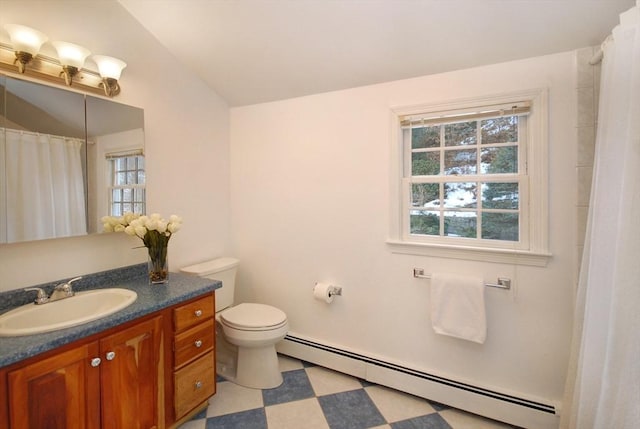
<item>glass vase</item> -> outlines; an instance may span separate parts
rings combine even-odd
[[[168,283],[168,276],[169,272],[168,267],[167,246],[160,246],[156,247],[150,247],[148,250],[148,268],[149,284],[163,284]]]

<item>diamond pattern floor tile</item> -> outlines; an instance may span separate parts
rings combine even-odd
[[[498,422],[352,377],[306,362],[279,355],[279,365],[283,375],[283,384],[277,388],[264,390],[245,388],[218,377],[217,393],[209,401],[209,407],[178,429],[422,429],[514,429],[513,426]]]
[[[431,414],[437,412],[426,399],[420,398],[388,388],[381,386],[373,386],[365,388],[365,390],[380,411],[387,422],[395,422],[425,415]]]
[[[315,395],[307,375],[304,369],[283,372],[283,381],[282,385],[276,388],[263,390],[262,392],[264,404],[266,406],[314,397]]]
[[[386,424],[385,420],[378,410],[373,402],[363,389],[360,389],[324,396],[320,396],[318,399],[331,429],[366,429],[379,425]]]
[[[206,429],[267,429],[268,427],[264,408],[250,410],[206,419]]]
[[[306,368],[306,373],[310,381],[314,391],[317,396],[343,392],[362,388],[362,385],[359,380],[353,377],[325,368],[318,366]]]
[[[265,408],[269,429],[291,429],[295,428],[314,429],[329,429],[328,423],[320,406],[316,398],[311,398],[300,400],[269,406]]]
[[[215,417],[263,407],[264,406],[262,394],[261,390],[253,389],[237,385],[227,381],[217,383],[217,394],[210,398],[209,402],[209,406],[206,413],[206,417]]]
[[[453,429],[438,413],[434,413],[428,415],[417,417],[410,419],[404,420],[399,422],[391,423],[391,428],[394,429]]]

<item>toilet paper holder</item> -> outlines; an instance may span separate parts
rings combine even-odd
[[[329,296],[341,296],[342,294],[342,287],[335,286],[331,286],[329,290]]]

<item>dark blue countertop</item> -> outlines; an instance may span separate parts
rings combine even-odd
[[[149,285],[147,276],[146,263],[84,276],[81,280],[72,283],[75,291],[117,287],[134,290],[137,294],[137,300],[126,308],[106,317],[74,327],[39,334],[15,337],[0,337],[0,368],[102,331],[217,289],[223,284],[219,281],[173,272],[169,273],[169,283],[160,285]],[[36,292],[26,292],[19,290],[0,293],[0,314],[13,308],[33,301]],[[55,285],[70,279],[63,279],[59,281],[35,286],[44,288],[49,294]]]

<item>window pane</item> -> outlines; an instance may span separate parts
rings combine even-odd
[[[445,125],[445,146],[474,145],[476,144],[477,136],[476,132],[477,128],[477,121],[465,122]]]
[[[140,214],[145,212],[143,203],[136,203],[135,205],[134,203],[134,208],[133,213],[135,213]]]
[[[477,153],[475,149],[467,149],[465,150],[449,150],[445,151],[445,164],[444,166],[446,175],[455,175],[476,174],[477,170]]]
[[[121,216],[123,215],[120,204],[114,204],[112,207],[111,217],[112,216]]]
[[[412,155],[412,176],[429,175],[436,175],[440,173],[440,156],[439,152],[413,152]]]
[[[133,190],[130,188],[126,188],[122,190],[123,194],[123,201],[127,202],[131,202],[133,199]]]
[[[454,237],[477,238],[477,213],[473,212],[460,212],[451,211],[447,212],[444,212],[445,219],[444,220],[444,235]]]
[[[115,168],[118,171],[127,169],[126,168],[126,158],[114,158]]]
[[[426,208],[424,207],[432,208],[436,208],[440,206],[439,191],[439,185],[436,183],[427,183],[425,184],[412,184],[412,207]]]
[[[145,159],[144,156],[137,156],[138,166],[139,169],[143,170],[145,166],[144,163]]]
[[[495,143],[499,143],[518,142],[518,116],[511,116],[509,117],[494,118],[481,121],[482,144]]]
[[[428,127],[414,128],[411,130],[412,134],[412,149],[425,148],[432,148],[440,146],[440,126],[434,127]]]
[[[114,179],[114,185],[125,185],[126,183],[126,174],[121,172],[117,172],[119,173],[116,173]]]
[[[118,202],[122,201],[121,197],[121,193],[120,189],[113,189],[112,192],[112,201],[114,202]]]
[[[139,170],[137,173],[137,183],[140,184],[144,185],[145,183],[145,173],[143,170]]]
[[[431,235],[439,235],[440,221],[440,216],[438,212],[419,211],[415,210],[411,211],[410,220],[410,231],[412,234]]]
[[[137,174],[137,172],[135,171],[130,171],[128,172],[127,173],[127,184],[136,184]]]
[[[491,239],[513,241],[519,241],[519,217],[517,213],[483,213],[482,220],[482,239]]]
[[[444,183],[444,207],[449,208],[477,208],[477,186],[476,182],[460,183],[453,182],[455,183]]]
[[[508,146],[506,147],[501,147],[483,148],[481,151],[481,173],[488,174],[518,173],[517,146]]]
[[[519,194],[518,183],[487,182],[482,184],[482,202],[483,208],[490,209],[518,209],[519,205]]]
[[[123,203],[122,206],[123,213],[130,212],[132,212],[132,207],[133,207],[131,203]]]
[[[134,201],[137,202],[143,202],[144,200],[144,189],[139,188],[135,188],[137,189],[134,189]]]

